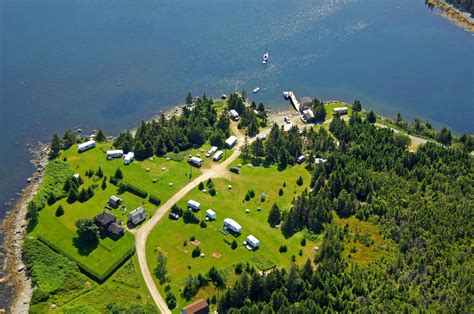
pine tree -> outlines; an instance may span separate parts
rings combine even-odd
[[[193,100],[191,92],[190,91],[187,95],[186,100],[186,104],[188,105],[192,104]]]
[[[76,189],[72,188],[69,191],[67,199],[67,201],[70,205],[71,204],[78,200],[78,195]]]
[[[68,129],[69,130],[66,130],[63,136],[63,145],[64,149],[68,149],[72,146],[77,142],[77,138],[75,134],[72,130]]]
[[[98,170],[96,172],[97,177],[102,178],[103,176],[104,175],[102,170],[100,166],[99,166]]]
[[[269,225],[272,227],[276,226],[276,225],[280,224],[281,218],[281,213],[280,209],[277,204],[273,204],[273,205],[269,213],[268,220]]]
[[[107,186],[106,177],[104,176],[102,181],[101,188],[103,190],[105,190]]]
[[[353,106],[353,110],[356,112],[360,112],[362,110],[362,106],[360,100],[355,100]]]
[[[58,135],[55,132],[52,137],[52,141],[51,141],[49,158],[52,159],[54,159],[58,157],[61,149],[62,144],[60,139]]]
[[[107,140],[106,136],[101,128],[97,132],[95,139],[95,140],[99,142],[103,142]]]
[[[47,203],[49,205],[51,205],[55,203],[56,201],[56,197],[54,193],[52,192],[50,192],[48,196]]]
[[[123,179],[123,174],[120,168],[117,168],[115,172],[114,177],[115,179],[119,180]]]
[[[57,209],[56,210],[55,215],[58,217],[62,216],[64,213],[64,207],[63,209],[62,205],[59,205]]]
[[[372,124],[376,122],[376,117],[375,113],[371,110],[367,115],[367,121]]]

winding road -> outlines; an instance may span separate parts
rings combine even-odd
[[[228,166],[240,156],[240,149],[244,143],[245,137],[237,128],[235,123],[231,123],[231,128],[234,134],[239,139],[232,154],[225,160],[221,163],[215,165],[209,169],[205,170],[201,175],[197,177],[175,194],[161,206],[157,210],[155,214],[144,224],[138,229],[132,231],[136,236],[135,246],[140,268],[145,282],[150,293],[161,313],[171,313],[165,301],[157,289],[147,262],[146,251],[146,244],[148,236],[155,226],[166,214],[171,208],[177,202],[193,189],[198,186],[200,182],[208,180],[210,178],[216,178],[228,176]],[[266,134],[271,130],[267,129],[259,134]],[[256,137],[249,139],[249,143],[257,138]]]

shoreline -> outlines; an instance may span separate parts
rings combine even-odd
[[[4,240],[6,251],[4,263],[5,267],[5,276],[3,279],[11,289],[12,296],[9,306],[9,310],[13,313],[28,313],[29,305],[33,291],[30,278],[22,259],[22,250],[27,222],[25,218],[28,204],[39,188],[43,179],[44,171],[48,161],[49,145],[40,143],[35,147],[30,148],[30,152],[33,156],[33,159],[29,161],[34,165],[35,169],[34,173],[27,179],[28,183],[22,190],[22,195],[5,217],[2,223],[2,229],[4,232]]]
[[[467,12],[463,12],[460,10],[449,4],[443,0],[427,0],[427,4],[430,8],[437,7],[441,12],[441,16],[445,17],[464,29],[465,30],[470,32],[474,32],[474,20]]]

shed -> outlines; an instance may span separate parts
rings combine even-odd
[[[248,244],[249,245],[254,249],[258,248],[260,246],[260,242],[255,236],[251,235],[249,235],[246,240]]]
[[[108,202],[112,207],[116,208],[122,203],[122,199],[118,197],[117,197],[114,195],[113,195],[109,198]]]
[[[146,219],[146,212],[143,206],[140,206],[128,214],[128,222],[134,225],[136,225],[140,223]]]
[[[134,159],[134,153],[132,152],[128,152],[124,157],[124,164],[127,165],[131,163]]]
[[[242,231],[242,227],[237,222],[230,218],[225,218],[224,220],[224,224],[225,228],[232,231],[236,233],[240,233]]]
[[[349,109],[347,108],[349,107],[337,107],[339,108],[335,108],[334,107],[333,112],[338,114],[341,115],[347,114]]]
[[[237,141],[237,137],[235,136],[231,136],[225,141],[226,147],[231,148],[236,145]]]
[[[208,219],[211,220],[216,220],[216,215],[215,211],[214,211],[211,209],[207,209],[206,212],[206,217],[210,218]]]
[[[193,209],[191,210],[196,210],[196,211],[200,209],[200,203],[196,201],[192,200],[189,200],[187,204],[188,208]]]
[[[203,299],[200,299],[195,302],[186,306],[187,307],[182,308],[181,313],[182,314],[208,314],[209,312],[209,306],[207,302]]]
[[[78,151],[80,153],[95,147],[96,145],[96,144],[94,140],[90,140],[83,143],[81,143],[77,145]]]
[[[106,158],[110,160],[110,159],[117,158],[121,158],[123,155],[123,150],[107,150],[106,153]]]

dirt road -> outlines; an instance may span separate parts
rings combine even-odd
[[[146,249],[146,242],[149,234],[155,226],[166,214],[171,208],[173,204],[177,203],[182,198],[190,191],[198,186],[200,182],[208,180],[210,178],[217,178],[226,176],[228,173],[228,169],[230,164],[240,156],[240,149],[244,143],[245,137],[237,128],[236,123],[232,123],[231,128],[233,132],[238,139],[238,143],[235,148],[231,156],[220,164],[218,164],[207,170],[184,187],[170,198],[170,199],[157,209],[156,213],[144,224],[137,230],[132,231],[135,233],[136,239],[135,245],[141,271],[148,289],[157,306],[162,313],[171,313],[167,306],[166,302],[160,294],[153,279],[153,276],[147,264]],[[270,133],[268,129],[259,134],[265,134]],[[249,143],[256,139],[255,137],[248,140]]]

